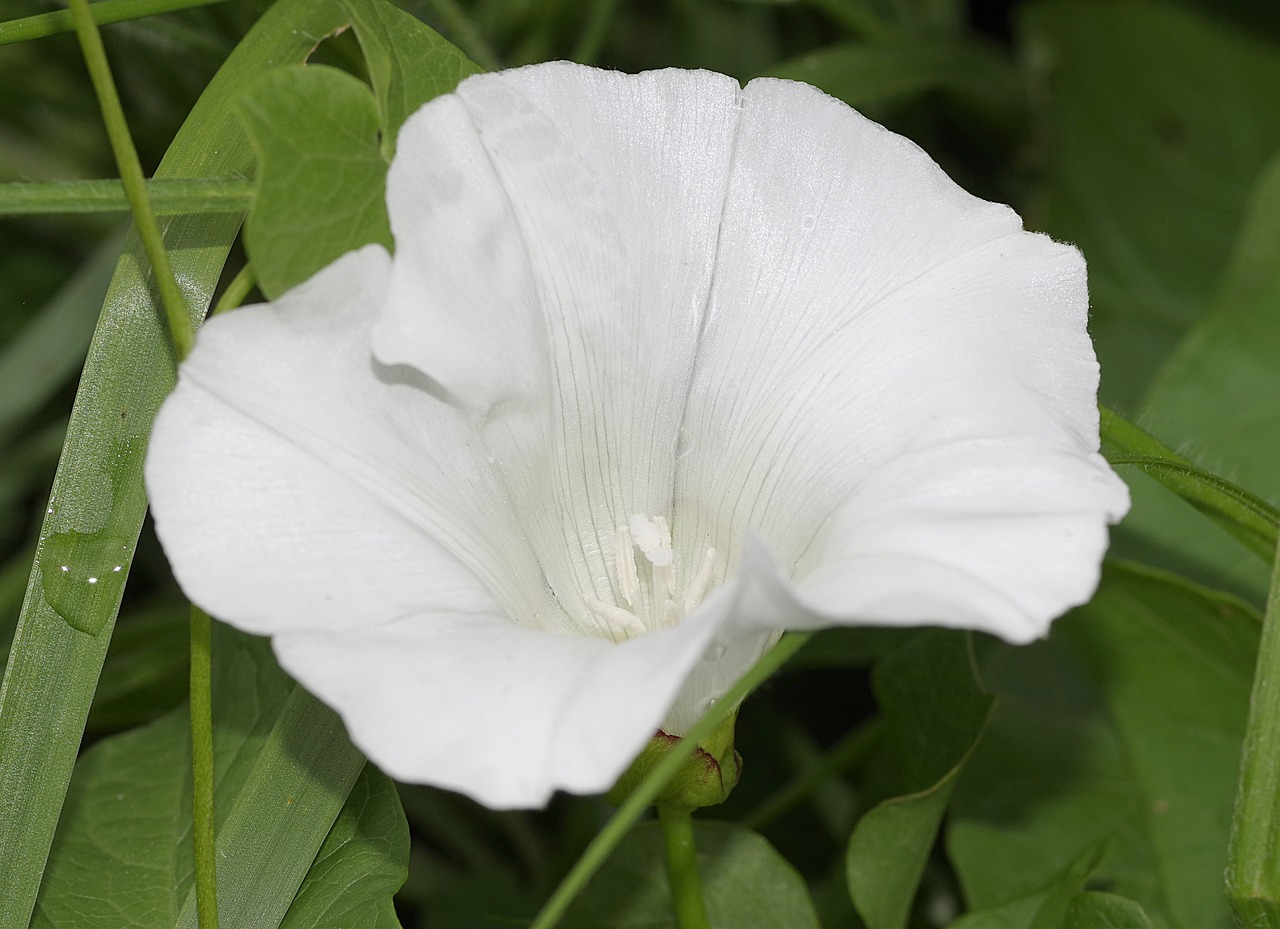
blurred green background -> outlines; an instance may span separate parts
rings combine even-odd
[[[1280,495],[1280,45],[1280,3],[1248,0],[1032,0],[1010,3],[915,0],[408,0],[400,4],[489,67],[568,57],[630,71],[669,66],[710,68],[745,80],[771,74],[811,82],[920,144],[960,183],[978,196],[1013,204],[1030,227],[1080,246],[1090,268],[1091,326],[1102,367],[1102,401],[1137,419],[1186,456],[1276,502]],[[0,218],[0,658],[12,635],[79,371],[126,223],[119,213]],[[399,899],[408,926],[474,927],[474,898],[527,910],[589,839],[607,811],[599,803],[557,803],[542,814],[494,814],[455,797],[415,788],[401,792],[414,834],[412,879]],[[808,656],[744,710],[742,748],[755,772],[721,813],[766,822],[776,814],[752,808],[832,744],[857,752],[845,733],[873,705],[865,666],[900,640],[897,633],[818,639]],[[0,182],[112,177],[116,173],[75,38],[64,34],[0,47]],[[145,170],[152,170],[204,86],[268,0],[233,1],[104,27],[104,36]],[[89,724],[89,741],[156,718],[185,700],[187,613],[152,534],[145,530]],[[1135,494],[1134,513],[1114,535],[1113,555],[1169,569],[1260,604],[1266,571],[1227,535],[1138,472],[1126,473]],[[819,789],[811,813],[768,835],[818,888],[820,910],[833,920],[852,919],[841,876],[825,873],[867,800],[840,780]],[[350,34],[325,43],[319,57],[359,73],[360,57]],[[43,0],[5,0],[0,15],[12,19],[59,7]],[[941,866],[925,878],[944,910],[955,879]]]

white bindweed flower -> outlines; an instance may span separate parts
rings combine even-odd
[[[851,624],[944,624],[1028,642],[1095,589],[1107,528],[1127,510],[1127,491],[1098,454],[1097,367],[1086,329],[1086,271],[1077,250],[1023,230],[1015,212],[965,194],[919,148],[805,84],[672,70],[631,76],[558,62],[471,78],[405,123],[387,185],[395,258],[376,245],[348,254],[272,304],[243,309],[207,324],[156,424],[146,471],[159,533],[185,592],[216,617],[272,639],[281,664],[343,716],[354,742],[393,777],[460,790],[494,807],[541,805],[553,790],[605,791],[658,729],[681,735],[785,629]]]

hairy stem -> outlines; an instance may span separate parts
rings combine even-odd
[[[1263,625],[1243,749],[1239,789],[1234,809],[1226,878],[1228,899],[1240,925],[1257,929],[1280,929],[1280,848],[1277,843],[1280,827],[1280,548],[1277,548]]]

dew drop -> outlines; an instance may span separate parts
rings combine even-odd
[[[801,223],[804,230],[809,231],[814,230],[816,223],[816,217],[811,214],[803,216]]]
[[[130,553],[129,542],[104,530],[92,533],[62,532],[49,535],[41,548],[42,583],[45,600],[68,624],[81,631],[95,636],[115,612],[127,573],[125,566]]]
[[[727,650],[724,645],[715,645],[710,651],[708,655],[709,660],[714,661],[718,661],[724,658]]]

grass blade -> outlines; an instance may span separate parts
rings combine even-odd
[[[86,361],[0,695],[0,887],[0,926],[24,926],[30,916],[145,511],[141,469],[151,419],[175,379],[173,356],[136,236],[132,234],[112,284]],[[276,64],[304,60],[321,38],[346,23],[342,9],[327,0],[282,0],[269,11],[229,59],[194,108],[158,170],[157,177],[244,178],[252,168],[252,152],[228,103],[254,77]],[[240,222],[236,214],[172,217],[161,224],[187,302],[197,316],[203,315]]]
[[[95,23],[102,25],[217,3],[226,0],[98,0],[91,7]],[[74,28],[72,16],[66,9],[0,23],[0,46],[70,31]]]
[[[0,184],[0,216],[76,213],[128,212],[130,207],[121,181],[112,179],[44,182],[17,182]],[[249,181],[218,178],[208,179],[184,179],[148,180],[147,193],[154,213],[244,213],[250,204],[254,185]]]

